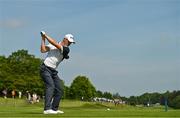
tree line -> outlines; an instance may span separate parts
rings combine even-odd
[[[35,93],[34,92],[41,96],[45,95],[44,94],[44,85],[42,79],[41,79],[39,74],[40,66],[42,62],[42,60],[38,58],[31,54],[29,54],[27,50],[18,50],[7,57],[3,56],[0,56],[0,92],[7,88],[9,95],[8,93],[9,97],[12,90],[20,91],[25,94],[27,90],[31,93]],[[113,94],[109,92],[103,92],[99,90],[96,90],[95,86],[91,83],[89,78],[85,76],[76,76],[70,86],[68,86],[64,85],[64,94],[63,98],[66,99],[91,100],[95,97],[111,99],[120,99],[131,105],[137,105],[141,104],[145,105],[149,104],[150,105],[158,103],[162,105],[164,105],[166,100],[168,101],[168,105],[171,107],[176,108],[180,108],[180,90],[171,92],[168,91],[164,93],[145,93],[139,96],[135,96],[125,97],[121,96],[117,93]],[[1,94],[2,96],[2,91]]]
[[[132,105],[141,105],[139,104],[143,105],[142,104],[146,106],[149,105],[153,105],[158,104],[165,105],[165,101],[167,101],[168,105],[168,106],[178,109],[180,109],[180,90],[176,90],[178,91],[174,91],[170,92],[168,91],[164,93],[156,93],[158,92],[150,93],[145,93],[139,96],[131,96],[127,99],[125,98],[131,106]]]
[[[30,92],[31,93],[36,93],[41,96],[45,95],[44,94],[44,85],[39,73],[40,69],[40,65],[42,64],[43,60],[37,58],[33,55],[28,53],[28,51],[23,49],[12,53],[12,54],[7,57],[0,55],[0,90],[3,91],[3,90],[7,89],[7,90],[9,94],[7,95],[11,96],[11,92],[12,90],[21,91],[22,93],[26,93],[26,91]],[[96,96],[96,93],[99,93],[100,91],[97,92],[96,89],[92,83],[90,82],[88,77],[84,76],[78,76],[74,78],[74,79],[70,86],[71,87],[64,85],[64,99],[81,99],[88,100]],[[102,92],[101,91],[102,96],[107,98],[112,99],[112,95],[108,92]],[[1,93],[2,96],[2,91]]]

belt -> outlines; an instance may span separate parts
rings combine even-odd
[[[42,65],[46,67],[50,70],[53,71],[57,71],[55,69],[47,66],[43,63]]]

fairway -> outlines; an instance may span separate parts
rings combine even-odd
[[[61,103],[62,109],[65,113],[64,114],[52,115],[46,115],[42,114],[43,108],[43,103],[31,104],[27,104],[25,100],[14,99],[16,100],[10,99],[4,99],[0,98],[0,117],[5,118],[37,118],[41,117],[56,118],[99,118],[107,117],[105,118],[128,117],[155,117],[180,117],[180,110],[175,110],[171,109],[170,108],[168,112],[165,112],[163,107],[152,107],[148,108],[144,107],[134,107],[126,105],[121,105],[117,107],[114,106],[114,104],[106,103],[101,103],[85,102],[77,101],[63,100]],[[107,108],[111,108],[108,111]]]

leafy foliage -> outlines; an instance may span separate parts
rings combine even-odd
[[[92,98],[93,97],[95,97],[96,91],[95,87],[93,86],[87,77],[83,76],[79,76],[75,78],[72,83],[70,87],[70,92],[71,92],[70,94],[71,98],[77,99],[81,99],[83,98],[84,100],[88,100]]]
[[[10,91],[14,89],[17,91],[21,91],[23,92],[27,91],[27,90],[31,92],[35,92],[41,95],[42,95],[43,91],[43,83],[39,75],[39,69],[41,62],[42,61],[38,58],[34,58],[36,57],[33,55],[28,54],[28,51],[26,50],[18,50],[17,52],[13,52],[9,57],[0,56],[0,62],[1,60],[0,69],[0,82],[1,80],[0,88],[1,90],[6,88]]]
[[[170,106],[170,107],[179,109],[180,107],[180,91],[175,91],[171,92],[167,91],[167,92],[161,94],[156,92],[154,93],[145,93],[139,96],[131,96],[128,98],[126,98],[127,102],[131,105],[137,105],[142,104],[146,105],[148,104],[152,105],[153,104],[160,103],[161,105],[165,105],[165,102],[166,98],[168,102],[168,106]]]
[[[0,56],[0,91],[7,89],[9,94],[11,90],[15,89],[16,91],[20,91],[24,93],[27,91],[31,92],[31,93],[35,92],[40,95],[42,96],[44,93],[44,85],[42,80],[39,75],[39,68],[42,61],[41,59],[37,58],[33,55],[29,54],[27,50],[19,50],[15,52],[14,52],[9,56],[7,58],[4,56]],[[64,94],[63,98],[66,99],[78,99],[89,100],[94,97],[106,98],[110,99],[119,98],[128,103],[132,105],[145,104],[143,105],[160,103],[162,105],[164,105],[166,98],[168,101],[168,106],[175,108],[180,109],[180,91],[167,92],[162,94],[158,93],[145,93],[139,96],[131,96],[128,98],[120,96],[119,93],[117,93],[113,95],[109,92],[96,91],[96,89],[90,81],[88,77],[84,76],[77,76],[73,81],[70,87],[66,86],[64,86]]]

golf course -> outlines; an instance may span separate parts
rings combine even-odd
[[[125,118],[132,117],[149,117],[147,118],[154,117],[167,117],[165,118],[174,117],[180,117],[180,110],[177,110],[169,108],[167,112],[166,113],[163,106],[146,107],[140,106],[138,107],[126,105],[113,106],[115,105],[111,103],[106,103],[86,102],[70,100],[62,100],[61,105],[61,109],[65,112],[64,114],[50,115],[45,115],[41,112],[43,112],[43,102],[38,103],[34,104],[30,104],[24,99],[12,99],[10,98],[6,99],[0,98],[0,117],[5,118],[40,118],[38,117],[61,118],[104,118],[102,117],[110,118],[127,117]]]

